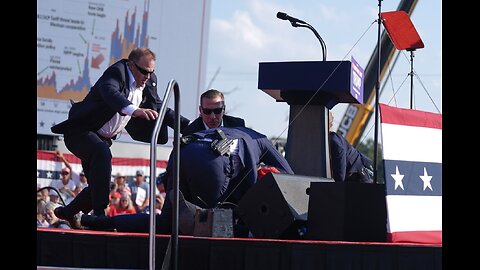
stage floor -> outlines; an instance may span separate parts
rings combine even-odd
[[[268,269],[291,270],[325,269],[332,270],[347,269],[351,270],[360,269],[370,270],[375,269],[388,270],[401,269],[410,270],[421,269],[436,270],[442,269],[442,246],[438,245],[399,243],[348,242],[336,241],[290,240],[223,238],[180,236],[178,244],[178,270],[199,269],[245,269]],[[149,269],[149,238],[148,233],[132,233],[102,232],[86,230],[73,230],[37,228],[37,267],[111,268],[115,269]],[[161,269],[164,255],[171,235],[160,235],[156,236],[156,269]]]

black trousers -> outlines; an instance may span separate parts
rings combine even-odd
[[[80,159],[86,177],[88,182],[88,187],[84,188],[64,210],[64,214],[71,217],[80,211],[87,213],[93,209],[96,216],[104,216],[104,209],[109,205],[109,198],[110,184],[112,172],[112,155],[110,149],[113,140],[102,137],[94,132],[89,131],[76,134],[69,134],[64,136],[65,145],[72,153]]]

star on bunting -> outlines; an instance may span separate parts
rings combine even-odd
[[[430,182],[432,178],[432,176],[429,176],[425,167],[424,168],[424,174],[423,176],[419,176],[423,182],[424,186],[423,185],[423,190],[427,190],[426,189],[428,186],[432,192],[433,190]]]
[[[395,181],[395,189],[396,191],[397,187],[401,187],[402,190],[404,190],[403,183],[402,181],[404,177],[404,175],[401,175],[399,172],[398,166],[396,166],[396,172],[395,174],[391,174],[392,177]]]

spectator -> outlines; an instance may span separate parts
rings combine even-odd
[[[69,177],[76,185],[79,181],[80,175],[81,174],[74,170],[73,169],[71,163],[67,160],[63,153],[57,150],[56,153],[56,157],[63,162],[65,166],[64,168],[68,168],[70,173]]]
[[[131,197],[131,191],[126,182],[126,177],[123,173],[119,172],[115,175],[115,177],[113,183],[112,182],[113,186],[111,190],[110,194],[112,194],[115,192],[119,192],[120,194],[125,193],[129,194]]]
[[[52,203],[60,204],[60,200],[59,193],[58,194],[55,190],[51,189],[50,189],[48,193],[49,195],[49,202],[54,202]]]
[[[59,219],[55,214],[53,210],[60,206],[54,202],[50,202],[45,205],[45,208],[46,220],[49,224],[48,228],[55,228],[72,229],[71,225],[67,221]]]
[[[159,192],[156,194],[155,207],[155,213],[157,214],[161,214],[161,211],[163,207],[165,198],[165,195]],[[149,214],[150,212],[150,205],[148,205],[145,209],[144,213]]]
[[[149,204],[150,200],[149,201],[150,191],[149,184],[145,182],[145,178],[143,170],[137,170],[134,180],[129,183],[128,185],[131,191],[131,199],[137,213],[142,213]]]
[[[79,181],[75,182],[76,186],[75,192],[74,190],[75,195],[78,195],[82,190],[88,186],[88,182],[86,177],[84,171],[82,170],[79,175]]]
[[[122,183],[118,184],[117,188],[117,192],[119,192],[121,194],[125,194],[131,197],[131,191],[129,187],[128,188],[127,183]]]
[[[37,227],[48,227],[49,225],[49,224],[46,219],[46,211],[45,207],[47,203],[42,199],[38,199],[37,202]]]
[[[122,194],[120,198],[119,204],[112,208],[109,216],[113,216],[127,214],[135,214],[136,212],[135,208],[134,208],[131,200],[129,195],[125,194]]]
[[[70,178],[70,174],[71,170],[67,167],[66,167],[62,169],[61,173],[61,177],[60,181],[58,180],[53,180],[50,185],[52,187],[56,188],[60,193],[60,195],[65,203],[65,204],[69,204],[73,199],[76,195],[74,191],[76,187],[74,183]]]
[[[167,175],[166,171],[164,172],[159,174],[157,178],[156,179],[157,194],[161,195],[164,199],[166,195],[165,185],[164,187],[164,181],[166,181],[166,177]]]
[[[156,214],[161,214],[161,211],[163,207],[164,203],[164,196],[160,194],[157,194],[156,197]]]
[[[46,203],[50,201],[49,192],[48,188],[43,188],[42,190],[38,192],[40,195],[40,199],[42,199]]]
[[[104,213],[108,216],[112,216],[112,213],[114,213],[115,209],[119,206],[121,195],[119,192],[114,192],[110,197],[110,202],[109,207],[106,208],[106,213]]]

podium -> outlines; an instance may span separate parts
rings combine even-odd
[[[290,105],[289,120],[289,127],[286,148],[286,158],[296,174],[310,176],[331,178],[328,135],[328,112],[326,108],[331,109],[338,103],[363,103],[363,86],[364,70],[352,57],[351,61],[301,61],[279,62],[259,62],[258,88],[272,97],[278,102],[286,102]]]

